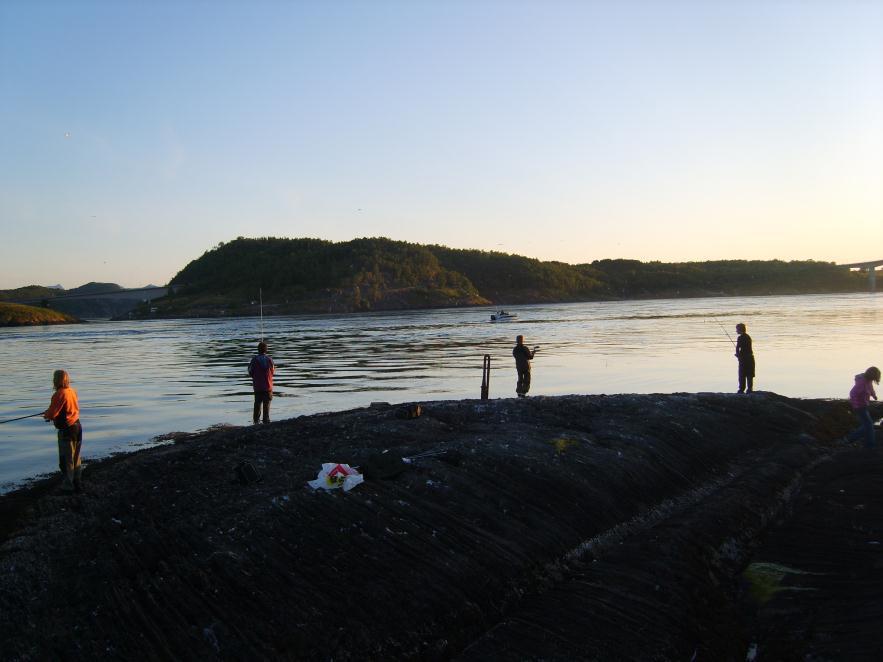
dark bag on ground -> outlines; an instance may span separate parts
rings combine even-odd
[[[408,465],[399,457],[393,453],[388,452],[386,453],[375,453],[370,456],[361,468],[365,478],[369,480],[386,479],[391,479],[405,471]]]

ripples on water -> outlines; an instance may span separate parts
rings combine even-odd
[[[264,318],[263,328],[277,367],[273,419],[369,405],[372,401],[401,402],[415,400],[475,398],[479,395],[483,354],[492,355],[491,398],[514,396],[514,368],[511,352],[515,335],[523,333],[529,346],[541,345],[535,361],[532,394],[705,391],[735,391],[736,367],[732,345],[737,321],[747,322],[758,362],[757,388],[798,397],[845,397],[855,373],[883,361],[883,299],[879,295],[850,295],[695,299],[521,306],[516,321],[491,323],[489,308],[325,316]],[[245,369],[261,333],[259,319],[239,319],[130,322],[93,322],[88,325],[0,329],[0,421],[43,410],[51,395],[51,374],[57,368],[68,369],[80,396],[87,457],[95,457],[147,443],[155,436],[172,431],[191,431],[219,423],[248,424],[251,416],[251,385]],[[57,463],[53,427],[38,419],[0,425],[0,488],[24,477],[53,469]]]

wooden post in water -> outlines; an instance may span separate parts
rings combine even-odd
[[[489,397],[490,367],[490,355],[484,355],[482,380],[481,391],[481,399],[486,401]]]

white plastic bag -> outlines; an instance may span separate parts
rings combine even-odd
[[[319,472],[316,479],[308,482],[308,485],[314,489],[336,489],[342,487],[344,491],[348,491],[364,481],[364,476],[348,464],[330,463],[323,463],[322,468]]]

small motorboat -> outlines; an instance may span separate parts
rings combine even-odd
[[[491,315],[491,321],[505,321],[515,319],[517,318],[517,314],[508,312],[504,310],[501,310],[496,313]]]

